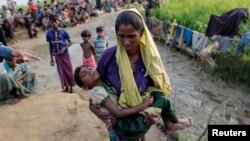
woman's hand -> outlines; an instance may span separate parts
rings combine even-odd
[[[146,106],[147,107],[151,105],[153,103],[154,99],[153,97],[148,97],[145,99],[144,100],[142,103],[142,105]]]
[[[100,109],[102,106],[98,104],[94,105],[93,106],[92,101],[90,98],[89,105],[89,109],[100,119],[106,124],[112,124],[113,126],[112,121],[117,121],[113,118],[115,118],[112,114],[108,113],[101,112]]]
[[[160,115],[158,114],[150,114],[146,112],[145,113],[145,119],[144,120],[145,124],[150,126],[156,123],[160,120]]]

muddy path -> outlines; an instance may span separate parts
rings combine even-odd
[[[206,127],[209,116],[214,107],[217,107],[212,116],[210,124],[246,124],[250,123],[250,95],[243,91],[240,87],[235,85],[229,86],[221,80],[211,76],[206,73],[200,71],[199,62],[194,59],[184,55],[174,49],[167,47],[156,41],[162,59],[167,73],[171,81],[171,88],[172,88],[170,97],[174,102],[176,106],[178,115],[181,117],[185,117],[189,116],[193,117],[193,126],[181,132],[187,140],[187,136],[194,139],[198,137]],[[30,62],[31,69],[37,72],[39,85],[38,90],[38,94],[47,93],[51,93],[60,91],[60,87],[59,82],[53,73],[53,68],[51,68],[49,64],[48,45],[45,38],[45,33],[41,32],[38,39],[34,39],[32,40],[24,37],[12,46],[14,47],[21,48],[32,52],[42,57],[44,59],[39,62]],[[82,42],[80,34],[83,29],[89,29],[92,33],[92,37],[96,36],[95,29],[98,25],[104,25],[106,33],[110,41],[110,46],[115,45],[115,39],[114,22],[118,13],[112,13],[103,15],[97,18],[93,18],[91,22],[87,24],[78,25],[67,29],[74,44],[70,48],[70,53],[72,58],[73,66],[77,66],[81,64],[82,52],[79,44]],[[153,127],[148,135],[149,140],[159,139],[162,135],[156,127]],[[75,88],[76,93],[83,94],[83,89]]]

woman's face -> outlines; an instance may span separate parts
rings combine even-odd
[[[128,51],[132,49],[134,49],[139,46],[140,39],[141,35],[140,32],[135,29],[130,25],[120,25],[117,32],[118,38],[121,42],[122,46],[124,47],[126,51]]]

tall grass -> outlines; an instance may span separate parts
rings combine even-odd
[[[224,13],[235,8],[248,8],[250,13],[250,0],[165,0],[165,2],[159,7],[161,8],[154,9],[154,14],[155,18],[165,21],[166,20],[170,22],[174,21],[175,18],[179,24],[197,31],[204,33],[207,27],[211,14],[214,14],[219,16]],[[213,54],[213,59],[214,57],[217,65],[217,67],[211,71],[212,76],[217,76],[229,83],[237,83],[244,87],[249,93],[250,91],[250,46],[246,47],[242,55],[234,55],[234,50],[238,45],[232,42],[228,49],[228,53],[219,53]],[[246,29],[250,29],[250,20],[248,20],[246,24],[242,23],[240,25],[239,32],[240,36]]]
[[[154,10],[155,17],[162,20],[167,20],[171,22],[175,19],[176,19],[178,24],[185,26],[197,31],[202,32],[204,33],[207,27],[210,17],[211,14],[220,15],[225,12],[235,8],[244,7],[248,8],[250,11],[250,0],[165,0],[165,2],[159,6],[161,7]],[[248,22],[246,26],[250,27],[250,22]]]

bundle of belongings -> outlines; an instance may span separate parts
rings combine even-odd
[[[214,15],[213,14],[211,15],[205,35],[208,36],[218,35],[225,36],[233,37],[238,34],[238,32],[239,26],[242,21],[246,23],[249,17],[249,13],[247,8],[236,8],[234,9],[224,13],[220,16]]]

